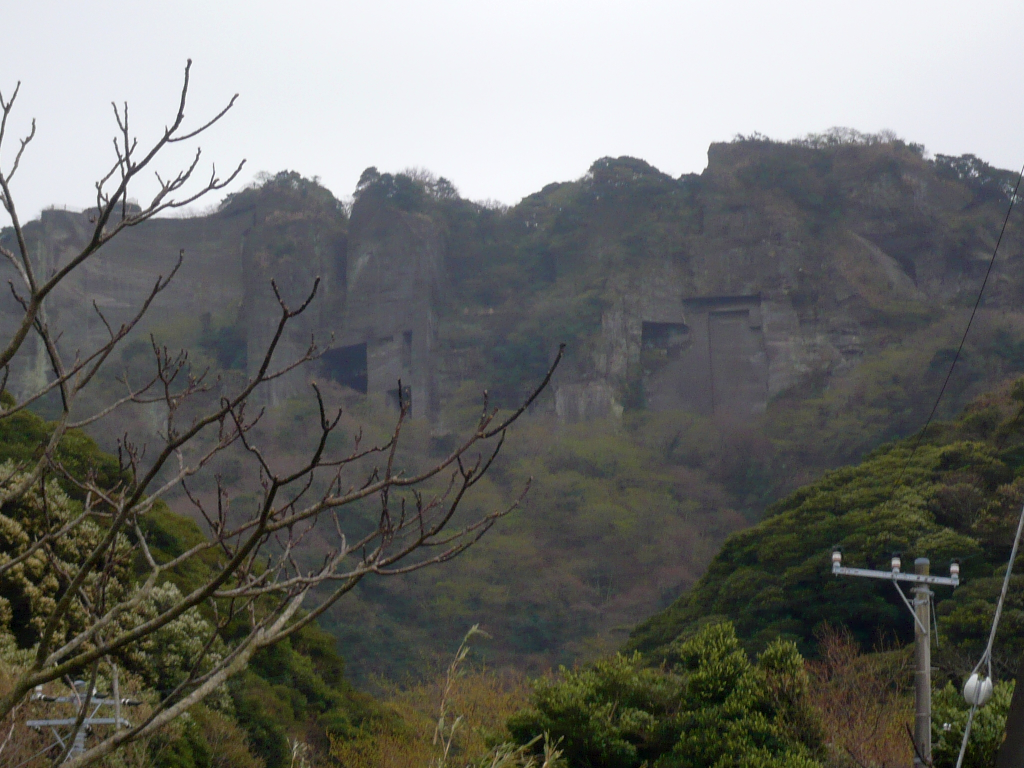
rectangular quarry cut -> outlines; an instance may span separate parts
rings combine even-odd
[[[767,387],[767,365],[760,325],[752,326],[751,311],[745,308],[709,312],[707,320],[708,326],[711,391],[711,409],[714,414],[744,416],[764,409],[766,405]]]
[[[647,407],[654,411],[687,410],[707,415],[741,419],[764,410],[767,402],[768,367],[761,324],[761,299],[759,295],[701,297],[683,300],[685,323],[643,321],[641,337],[641,358],[644,369],[644,390]]]
[[[324,372],[329,378],[362,394],[366,394],[368,390],[368,369],[367,346],[366,342],[328,350],[321,357]]]
[[[412,403],[413,381],[417,372],[414,366],[414,331],[407,330],[397,334],[389,335],[328,350],[321,356],[321,370],[326,377],[363,394],[383,392],[388,402],[398,409],[400,401],[397,383],[402,382],[402,398],[407,405]]]
[[[642,330],[641,345],[644,350],[660,350],[671,356],[677,355],[690,340],[690,329],[683,323],[643,321]]]

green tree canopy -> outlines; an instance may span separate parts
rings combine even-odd
[[[563,669],[559,681],[540,680],[536,685],[532,707],[512,717],[507,727],[522,745],[543,734],[558,740],[570,767],[579,768],[638,768],[644,764],[662,768],[783,768],[813,768],[823,753],[823,731],[807,697],[807,679],[802,659],[793,642],[777,641],[769,645],[753,664],[739,643],[731,623],[705,625],[694,637],[671,644],[663,667],[647,667],[639,654],[616,656],[579,671]]]

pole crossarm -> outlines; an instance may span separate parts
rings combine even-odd
[[[77,718],[64,718],[59,719],[29,720],[25,722],[26,727],[37,729],[54,726],[73,726],[78,722]],[[123,718],[103,717],[90,717],[83,721],[83,725],[113,725],[117,724],[121,727],[130,727],[131,725],[129,721]]]
[[[86,751],[86,737],[94,726],[113,726],[117,729],[132,727],[132,723],[121,716],[121,706],[139,706],[142,701],[120,697],[118,667],[113,665],[113,695],[101,694],[88,698],[85,681],[77,681],[73,683],[76,692],[71,695],[48,695],[43,693],[42,686],[38,686],[30,700],[52,704],[70,704],[84,709],[83,695],[91,708],[91,714],[83,710],[78,717],[62,717],[26,720],[25,725],[37,731],[49,729],[56,741],[42,752],[60,746],[64,763],[72,760]],[[113,707],[114,717],[96,717],[102,707]],[[71,733],[60,731],[70,727]],[[96,694],[95,687],[91,691]]]
[[[117,706],[118,702],[123,706],[137,706],[143,703],[141,701],[125,698],[97,698],[93,697],[90,703],[100,706]],[[40,701],[56,703],[65,703],[78,704],[82,701],[80,696],[53,696],[38,694],[34,694],[30,699],[34,701]]]
[[[887,580],[909,582],[921,584],[938,585],[957,587],[959,583],[959,577],[946,577],[899,572],[885,571],[837,566],[832,569],[833,575],[857,576]]]

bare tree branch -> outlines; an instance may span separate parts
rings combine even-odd
[[[543,392],[563,356],[562,346],[542,381],[516,410],[501,420],[484,393],[480,420],[455,448],[431,464],[407,475],[400,459],[410,410],[399,381],[399,412],[392,431],[376,445],[363,446],[361,432],[344,451],[331,448],[343,414],[329,412],[319,386],[311,385],[317,413],[310,449],[296,462],[282,466],[254,440],[264,412],[253,403],[258,390],[318,358],[320,351],[314,338],[290,360],[276,357],[289,328],[317,299],[321,280],[317,277],[296,307],[289,304],[274,280],[273,330],[249,378],[228,384],[192,367],[187,351],[173,352],[151,338],[153,373],[143,377],[120,376],[118,392],[83,415],[82,394],[101,380],[115,350],[132,334],[182,266],[183,253],[166,277],[158,277],[129,319],[116,326],[95,303],[83,309],[96,314],[107,334],[95,347],[62,356],[60,328],[51,325],[47,297],[105,244],[124,230],[222,189],[239,175],[241,164],[223,180],[213,167],[208,178],[186,191],[202,160],[198,147],[186,166],[166,177],[156,173],[158,190],[143,207],[127,205],[133,181],[172,144],[195,139],[221,120],[236,104],[237,95],[219,112],[194,130],[183,130],[192,61],[187,62],[175,117],[153,143],[141,145],[132,132],[128,105],[115,105],[114,163],[95,185],[96,207],[86,244],[57,268],[42,269],[27,244],[8,184],[36,130],[22,141],[9,172],[0,171],[0,198],[12,224],[16,245],[0,250],[22,281],[11,289],[22,310],[12,334],[0,344],[0,364],[5,370],[31,332],[37,336],[52,371],[52,380],[0,412],[7,419],[57,392],[61,409],[34,458],[0,476],[0,506],[39,493],[46,524],[21,551],[0,560],[0,576],[39,555],[47,558],[61,585],[30,662],[0,699],[0,718],[19,708],[34,687],[88,671],[95,682],[100,661],[126,652],[200,606],[217,617],[215,630],[174,689],[162,693],[149,714],[135,726],[96,737],[97,744],[65,765],[84,766],[166,725],[245,667],[254,653],[303,629],[368,577],[398,576],[449,561],[472,547],[496,522],[522,504],[529,482],[504,507],[460,515],[464,498],[496,462],[511,426]],[[102,483],[93,472],[75,473],[58,452],[68,430],[94,424],[126,406],[146,404],[161,408],[161,436],[150,452],[127,435],[118,441],[119,479]],[[147,520],[160,500],[175,492],[193,505],[208,537],[169,557],[159,553],[159,545],[149,538]],[[246,510],[230,509],[215,461],[229,449],[245,459],[258,479],[251,488],[256,501]],[[176,570],[215,557],[218,567],[189,590],[160,603],[153,598]],[[61,518],[48,504],[53,478],[85,500],[83,508]],[[59,546],[87,529],[94,532],[75,563],[58,558]],[[359,509],[376,499],[369,527],[362,518],[357,534],[347,535],[342,513]],[[308,564],[309,537],[322,534],[330,548],[312,565]],[[0,96],[0,147],[18,90],[7,102]],[[198,477],[215,475],[214,498],[196,491]],[[247,617],[247,631],[227,633],[228,623]],[[136,574],[131,584],[117,578],[128,566]],[[223,642],[223,655],[212,654],[213,641]]]

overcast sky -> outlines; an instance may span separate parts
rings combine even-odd
[[[371,2],[149,1],[0,0],[0,89],[7,98],[18,79],[23,85],[10,130],[23,133],[34,116],[39,130],[13,186],[24,219],[50,204],[86,207],[92,200],[92,183],[113,158],[111,100],[127,101],[143,144],[172,119],[185,60],[194,59],[188,120],[197,125],[238,92],[237,108],[201,141],[205,157],[224,169],[245,158],[244,184],[258,172],[288,169],[319,178],[339,197],[349,197],[362,170],[372,164],[385,172],[420,166],[450,179],[465,197],[513,203],[550,182],[579,178],[599,156],[639,156],[673,176],[704,169],[708,144],[757,131],[783,140],[840,125],[871,132],[886,128],[939,154],[973,153],[1000,167],[1018,169],[1024,160],[1021,52],[1024,2],[779,1],[632,2],[380,0]],[[10,136],[0,156],[6,170],[12,158]]]

